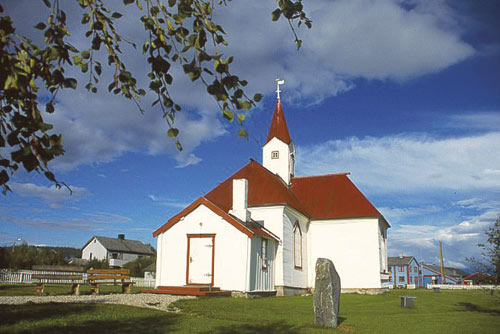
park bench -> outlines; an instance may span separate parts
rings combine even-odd
[[[122,286],[122,293],[129,294],[134,283],[130,279],[130,269],[92,269],[87,271],[87,279],[91,287],[91,292],[94,294],[99,294],[99,283],[113,281],[115,284],[117,280],[121,280]]]
[[[32,281],[37,281],[37,289],[36,291],[38,295],[43,295],[44,293],[45,284],[65,284],[72,283],[71,294],[76,295],[80,295],[80,285],[84,278],[83,267],[67,266],[34,265],[31,269],[37,271],[31,275]]]

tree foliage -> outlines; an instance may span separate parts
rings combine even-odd
[[[53,126],[45,122],[43,115],[56,112],[56,96],[62,89],[77,89],[78,79],[66,75],[68,68],[76,66],[89,76],[84,88],[93,93],[97,93],[104,65],[112,69],[107,88],[110,93],[120,95],[136,104],[140,112],[145,112],[140,99],[147,93],[145,89],[138,86],[136,77],[127,68],[122,56],[122,46],[125,42],[137,49],[137,44],[128,40],[116,29],[115,24],[124,14],[108,9],[109,2],[102,0],[75,0],[81,9],[81,24],[86,27],[85,35],[89,44],[88,49],[80,50],[67,41],[70,34],[67,25],[66,14],[62,8],[63,0],[40,0],[47,6],[48,21],[36,23],[33,27],[43,33],[44,45],[37,45],[28,38],[16,33],[12,17],[5,15],[0,17],[0,150],[0,185],[4,193],[9,190],[8,182],[13,173],[21,166],[28,172],[36,171],[43,174],[58,187],[65,184],[56,180],[48,165],[50,161],[64,153],[62,135],[53,133]],[[183,148],[178,140],[179,129],[175,127],[175,114],[182,110],[170,93],[174,80],[171,66],[180,66],[185,74],[193,81],[201,81],[215,101],[224,117],[230,122],[236,121],[240,127],[239,136],[248,137],[242,125],[246,112],[262,99],[261,93],[250,97],[245,92],[246,81],[233,73],[230,68],[235,58],[222,54],[221,48],[228,45],[223,27],[214,19],[214,14],[219,6],[228,6],[232,0],[121,0],[124,6],[135,4],[141,13],[139,19],[148,38],[138,45],[149,66],[149,93],[155,96],[151,108],[160,109],[165,120],[168,136],[174,139],[179,150]],[[273,21],[283,18],[289,22],[297,48],[303,43],[297,35],[293,24],[311,26],[311,21],[303,10],[302,0],[276,0],[277,7],[270,16]],[[98,53],[108,61],[104,64],[98,61]],[[128,20],[136,18],[126,16]]]
[[[482,255],[486,258],[489,263],[486,264],[480,261],[475,258],[467,258],[467,261],[471,263],[474,268],[478,271],[483,271],[494,275],[496,282],[500,282],[500,215],[499,215],[492,226],[485,231],[487,238],[486,244],[480,243],[479,242],[478,247],[482,249]]]
[[[21,244],[21,245],[9,247],[0,247],[0,268],[5,269],[31,269],[33,265],[64,265],[68,264],[66,257],[69,253],[62,248],[44,247],[30,246],[26,244]]]
[[[156,262],[156,257],[143,257],[127,263],[122,267],[130,270],[130,272],[131,276],[136,277],[143,277],[144,275],[144,269],[151,264]]]

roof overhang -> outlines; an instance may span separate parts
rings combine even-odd
[[[258,226],[257,228],[251,229],[245,226],[240,220],[229,214],[209,200],[204,197],[200,197],[190,205],[183,210],[179,213],[170,219],[162,226],[153,233],[153,237],[156,237],[160,234],[166,231],[176,224],[184,217],[193,211],[201,205],[203,205],[222,218],[241,232],[251,238],[256,234],[260,235],[267,238],[279,241],[276,236],[259,224],[255,222]]]

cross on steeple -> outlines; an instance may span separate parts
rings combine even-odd
[[[280,99],[280,94],[281,90],[280,89],[280,85],[284,84],[285,82],[284,80],[277,78],[276,81],[277,85],[277,89],[276,91],[277,95],[277,99]]]

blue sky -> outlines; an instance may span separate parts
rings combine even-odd
[[[437,243],[442,240],[446,264],[464,267],[466,256],[480,255],[476,244],[484,239],[484,231],[500,212],[500,18],[500,2],[493,0],[476,1],[412,0],[370,0],[304,1],[305,8],[313,21],[313,30],[298,30],[305,43],[300,51],[296,51],[291,33],[285,22],[272,23],[269,17],[275,2],[233,1],[218,14],[231,42],[226,53],[236,55],[234,64],[237,74],[248,79],[250,92],[262,92],[266,97],[247,117],[248,141],[236,137],[237,128],[222,119],[213,101],[205,95],[202,87],[191,84],[177,68],[174,95],[185,109],[176,119],[185,151],[176,151],[157,110],[149,108],[143,116],[128,101],[106,94],[106,83],[97,95],[85,93],[83,76],[77,91],[68,91],[58,95],[57,112],[48,118],[63,135],[67,155],[50,164],[59,177],[72,187],[73,195],[55,188],[40,175],[18,172],[10,183],[14,191],[0,200],[0,245],[8,245],[18,238],[37,244],[81,247],[93,235],[115,236],[119,233],[155,245],[152,232],[185,206],[214,187],[253,158],[261,162],[261,147],[265,141],[275,101],[275,77],[284,78],[282,101],[290,132],[297,149],[297,175],[351,172],[351,178],[390,222],[389,255],[410,254],[425,262],[437,263],[439,254]],[[7,2],[6,13],[14,16],[19,32],[30,35],[30,27],[43,19],[44,7],[32,1]],[[73,31],[72,42],[82,49],[85,45],[76,7],[64,0]],[[139,53],[125,47],[125,56],[140,80],[145,83],[145,64]],[[141,29],[129,20],[118,25],[132,40],[141,41]],[[134,16],[134,8],[123,8],[116,2],[117,10]]]

